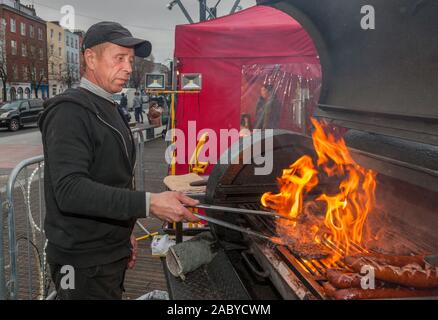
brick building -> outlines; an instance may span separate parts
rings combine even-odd
[[[84,72],[83,64],[82,49],[83,41],[85,34],[85,32],[81,30],[77,30],[73,32],[78,36],[79,42],[79,64],[80,74],[80,78],[82,78]]]
[[[4,47],[2,50],[2,60],[7,62],[4,65],[7,76],[6,87],[6,91],[7,100],[11,100],[36,97],[43,98],[48,97],[48,72],[47,49],[47,39],[46,22],[37,16],[33,6],[25,6],[18,1],[8,0],[0,0],[0,17],[4,33]],[[3,93],[0,98],[3,100]]]

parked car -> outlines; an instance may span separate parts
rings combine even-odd
[[[31,99],[27,100],[19,100],[8,102],[0,107],[0,127],[7,127],[11,131],[16,131],[24,126],[31,125],[35,125],[38,121],[39,117],[43,111],[43,101],[40,99]]]

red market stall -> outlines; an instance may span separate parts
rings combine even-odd
[[[175,46],[176,69],[179,76],[177,89],[181,89],[181,74],[198,73],[202,75],[202,90],[198,93],[178,95],[176,106],[176,126],[184,135],[185,150],[180,149],[181,143],[177,148],[177,156],[176,174],[184,174],[189,172],[188,162],[201,135],[207,131],[216,133],[218,142],[213,157],[218,159],[221,153],[236,140],[236,136],[225,141],[219,141],[221,129],[240,131],[243,127],[251,129],[261,128],[257,123],[257,110],[261,96],[261,88],[265,87],[275,99],[276,109],[275,123],[269,124],[274,128],[286,129],[299,132],[308,132],[309,118],[318,100],[321,81],[321,69],[318,55],[313,41],[300,24],[284,12],[265,6],[256,6],[231,15],[196,24],[180,25],[176,27]],[[212,146],[217,144],[212,140],[205,154],[200,154],[200,161],[212,160]],[[206,173],[212,168],[211,164]]]

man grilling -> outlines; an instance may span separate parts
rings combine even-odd
[[[197,205],[198,202],[179,193],[167,192],[157,194],[134,191],[133,182],[136,160],[135,149],[131,132],[112,98],[113,94],[121,91],[131,74],[134,57],[146,57],[150,55],[151,45],[148,41],[134,38],[128,30],[116,22],[101,22],[92,26],[85,35],[82,48],[85,68],[80,88],[69,90],[45,103],[45,111],[39,122],[43,142],[45,161],[45,192],[46,208],[45,231],[48,241],[46,252],[58,299],[121,299],[125,272],[128,267],[134,267],[136,246],[135,239],[131,235],[136,219],[153,215],[168,222],[197,220],[183,205]],[[62,286],[63,269],[66,265],[74,267],[74,288]]]

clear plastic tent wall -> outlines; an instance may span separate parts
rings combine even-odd
[[[313,113],[320,94],[321,82],[321,72],[319,64],[299,63],[290,63],[286,64],[264,64],[242,65],[241,93],[241,104],[240,123],[241,135],[245,135],[245,128],[250,132],[254,129],[282,129],[304,133],[309,133],[309,118]]]

